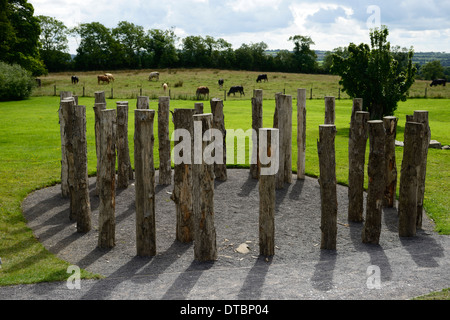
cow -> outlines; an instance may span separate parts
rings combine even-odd
[[[105,83],[105,82],[109,84],[110,81],[108,77],[104,75],[99,75],[97,76],[98,80],[98,84],[100,84],[100,82]]]
[[[71,79],[72,84],[77,84],[79,82],[79,78],[76,76],[72,76]]]
[[[224,79],[219,79],[218,82],[220,88],[222,88],[222,87],[224,83]]]
[[[209,95],[209,88],[205,86],[201,86],[197,88],[196,93],[198,99],[200,95]]]
[[[113,75],[110,73],[105,73],[105,76],[108,77],[109,80],[113,82],[115,81],[113,80],[115,80]]]
[[[168,88],[168,84],[167,83],[163,83],[162,86],[165,93],[167,89]]]
[[[263,79],[265,82],[268,81],[268,79],[267,74],[262,74],[258,75],[256,82],[261,82]]]
[[[238,92],[239,92],[241,96],[243,95],[245,96],[244,90],[243,86],[232,86],[229,91],[227,95],[230,96],[231,93],[233,93],[235,97],[235,93]]]
[[[149,75],[149,81],[150,81],[154,78],[157,80],[159,80],[159,72],[151,72]]]
[[[434,79],[430,85],[431,88],[433,85],[436,86],[441,85],[446,86],[446,79],[435,79],[435,81]]]

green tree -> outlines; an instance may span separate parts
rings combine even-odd
[[[325,73],[332,73],[331,69],[333,62],[333,54],[341,56],[343,58],[347,58],[348,56],[348,51],[347,47],[339,47],[334,49],[332,50],[334,51],[329,51],[325,52],[322,67],[321,65],[322,69]]]
[[[124,54],[124,67],[131,68],[142,68],[142,59],[145,37],[145,32],[143,27],[134,24],[126,21],[121,21],[116,28],[112,29],[112,35],[115,39],[120,45]]]
[[[318,66],[316,61],[317,57],[316,53],[310,47],[315,44],[309,36],[296,35],[290,37],[289,40],[294,42],[294,49],[293,51],[294,59],[296,62],[295,70],[291,70],[294,72],[309,73],[314,73],[317,69]]]
[[[175,45],[177,38],[173,29],[165,30],[156,29],[148,30],[147,35],[145,39],[144,47],[146,51],[145,57],[146,63],[144,64],[148,67],[157,67],[161,68],[166,67],[174,67],[178,62],[178,57]]]
[[[370,32],[371,46],[364,44],[356,45],[351,43],[348,48],[349,57],[345,58],[336,54],[333,55],[333,62],[332,71],[341,76],[340,84],[343,86],[343,90],[352,98],[363,98],[363,106],[364,110],[369,111],[371,119],[382,119],[383,116],[389,115],[393,115],[399,101],[405,101],[407,97],[409,89],[414,82],[416,70],[412,63],[413,49],[409,49],[407,65],[405,68],[399,68],[398,63],[391,51],[390,44],[387,39],[389,33],[387,27],[384,26],[380,29],[375,29]]]
[[[420,70],[420,74],[423,79],[428,80],[432,80],[444,78],[444,68],[439,60],[435,60],[427,63],[422,66]]]

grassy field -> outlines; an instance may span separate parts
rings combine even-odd
[[[168,83],[171,99],[196,100],[195,93],[197,86],[208,86],[210,90],[210,97],[224,98],[224,90],[228,91],[231,86],[238,85],[244,86],[245,96],[231,96],[228,100],[250,100],[253,89],[264,89],[264,99],[273,99],[276,92],[282,92],[295,96],[297,88],[306,88],[308,92],[308,98],[321,99],[325,96],[332,96],[344,98],[349,98],[346,94],[340,91],[338,76],[330,75],[299,74],[291,73],[268,73],[269,82],[255,83],[259,72],[201,69],[166,69],[161,71],[159,80],[148,81],[148,74],[154,70],[114,71],[115,81],[109,84],[97,84],[97,75],[108,71],[76,73],[80,80],[78,84],[72,85],[71,80],[72,73],[53,73],[41,79],[43,85],[34,92],[34,96],[47,96],[57,94],[61,91],[70,91],[79,96],[93,97],[95,91],[105,91],[108,97],[124,99],[133,99],[140,95],[148,96],[153,99],[163,94],[162,83]],[[426,93],[427,98],[450,98],[450,86],[429,87],[430,81],[417,80],[410,89],[410,98],[424,98]],[[218,81],[219,77],[225,79],[223,89],[219,88]]]

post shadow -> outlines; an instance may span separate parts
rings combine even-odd
[[[336,250],[327,250],[323,249],[320,253],[320,258],[315,266],[315,270],[313,275],[311,279],[312,285],[315,289],[322,291],[328,291],[333,289],[333,272],[335,267],[337,254]]]
[[[238,300],[256,300],[260,299],[262,292],[262,288],[264,284],[266,275],[267,275],[272,259],[270,257],[268,262],[265,261],[266,257],[259,255],[258,258],[253,266],[249,271],[237,297]]]
[[[243,185],[242,184],[241,189],[239,193],[238,194],[239,197],[248,197],[253,190],[255,189],[258,184],[258,179],[256,179],[252,178],[251,174],[249,173],[247,178]]]

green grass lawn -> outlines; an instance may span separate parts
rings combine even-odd
[[[60,260],[50,253],[35,239],[22,214],[21,204],[27,194],[34,190],[58,183],[60,179],[60,137],[57,111],[59,103],[59,97],[34,97],[26,101],[8,102],[0,102],[0,255],[3,265],[0,271],[0,285],[4,285],[45,281],[66,280],[68,263]],[[436,230],[442,234],[450,234],[450,222],[448,189],[450,191],[450,151],[429,149],[425,201],[425,209],[436,224]],[[400,104],[397,113],[399,119],[397,140],[402,140],[406,114],[412,114],[414,110],[428,110],[433,139],[440,141],[443,145],[450,144],[448,129],[450,122],[450,99],[413,99]],[[348,138],[350,114],[352,102],[348,100],[336,100],[336,124],[338,132],[336,139],[336,175],[339,183],[346,184],[348,172]],[[317,151],[318,127],[324,121],[324,103],[322,99],[307,100],[307,136],[306,173],[311,176],[319,176],[319,171]],[[226,128],[248,130],[251,126],[251,103],[248,96],[246,100],[229,98],[224,102]],[[95,174],[96,159],[95,159],[93,98],[79,97],[79,105],[87,105],[88,174]],[[133,149],[134,119],[135,99],[128,99],[130,108],[129,115],[129,140],[131,160],[134,164]],[[274,100],[264,100],[264,127],[272,127],[274,105]],[[293,170],[296,170],[296,101],[294,100],[293,129]],[[171,100],[171,108],[193,108],[194,101]],[[155,165],[158,166],[157,119],[155,119]],[[403,148],[396,148],[398,172],[400,171]],[[107,108],[116,108],[115,100],[107,99]],[[82,277],[99,277],[83,270]],[[150,109],[157,109],[157,101],[151,100]],[[210,112],[209,102],[205,101],[205,112]],[[173,130],[172,122],[169,130]],[[251,97],[251,91],[246,94]]]

